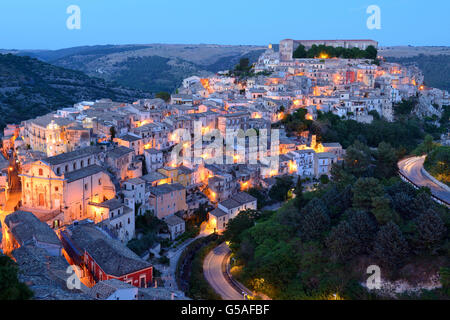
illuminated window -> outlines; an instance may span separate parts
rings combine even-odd
[[[42,176],[43,176],[43,169],[39,169],[39,175]]]

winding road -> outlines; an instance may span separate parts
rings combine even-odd
[[[206,279],[215,291],[225,300],[244,300],[243,292],[240,292],[233,286],[231,284],[224,274],[224,264],[226,263],[229,256],[230,250],[226,243],[223,243],[210,251],[204,260],[203,267],[204,274]]]
[[[412,157],[405,159],[401,160],[398,164],[399,169],[401,174],[406,177],[416,185],[420,187],[428,187],[436,198],[443,200],[448,203],[450,203],[450,192],[446,189],[433,181],[422,172],[423,164],[425,160],[425,156],[420,157]]]

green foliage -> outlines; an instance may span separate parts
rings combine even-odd
[[[359,178],[354,185],[353,190],[353,208],[359,209],[367,211],[371,211],[374,207],[373,198],[383,196],[384,192],[383,186],[379,182],[376,178]]]
[[[110,129],[111,140],[112,142],[115,137],[116,135],[116,130],[114,126],[110,127]]]
[[[389,221],[393,221],[398,222],[397,214],[391,209],[390,202],[389,198],[385,196],[379,196],[377,197],[373,197],[372,202],[372,210],[371,210],[377,221],[380,225],[384,225],[388,223]]]
[[[23,283],[19,282],[18,277],[18,268],[15,262],[7,256],[3,255],[0,255],[0,300],[27,300],[33,298],[33,292]]]
[[[369,148],[358,141],[356,141],[353,145],[347,148],[344,158],[345,162],[345,166],[348,172],[354,176],[359,177],[365,175],[367,172],[371,163],[371,157]]]
[[[184,290],[189,298],[196,299],[220,300],[221,298],[211,287],[204,276],[203,269],[203,263],[204,259],[208,253],[210,251],[220,243],[214,234],[207,237],[197,239],[188,246],[183,252],[179,259],[176,271],[176,275],[178,286]]]
[[[131,57],[124,61],[115,64],[114,66],[122,70],[115,75],[115,81],[116,81],[126,86],[148,91],[153,92],[159,92],[164,91],[173,92],[179,85],[186,76],[186,73],[195,73],[198,67],[187,61],[179,59],[175,59],[176,62],[185,64],[185,71],[181,72],[174,66],[169,63],[171,59],[159,56],[147,56],[145,57]]]
[[[321,175],[319,179],[320,181],[320,183],[325,184],[326,184],[329,182],[329,178],[328,175],[322,174],[324,175]]]
[[[160,220],[153,215],[149,210],[143,215],[136,216],[135,227],[137,233],[141,233],[142,237],[139,239],[136,238],[131,240],[127,243],[127,247],[138,255],[142,255],[148,251],[157,240],[157,234],[161,231],[168,228],[164,221]]]
[[[134,239],[130,240],[127,244],[127,247],[134,252],[139,255],[142,255],[147,252],[148,248],[149,250],[155,242],[156,240],[156,235],[153,233],[149,233],[144,235],[139,239]]]
[[[282,177],[276,177],[276,182],[274,186],[270,189],[269,194],[270,198],[276,201],[282,202],[283,201],[287,200],[288,195],[288,191],[293,188],[293,180],[292,176],[286,176]]]
[[[169,102],[171,97],[170,93],[163,91],[161,91],[157,93],[156,92],[155,97],[158,98],[162,99],[166,102]]]
[[[305,200],[303,193],[303,189],[302,182],[300,177],[298,177],[295,188],[294,192],[295,194],[295,204],[297,208],[301,209],[304,205],[306,201]]]
[[[398,104],[394,104],[393,107],[394,113],[397,117],[400,116],[410,115],[413,110],[419,101],[415,98],[413,97],[407,100],[403,100],[399,103]]]
[[[399,227],[391,221],[386,224],[387,225],[381,227],[376,236],[374,244],[374,254],[380,261],[384,265],[388,267],[393,268],[397,267],[403,262],[406,257],[408,253],[408,245]]]
[[[440,146],[434,148],[434,150],[429,153],[425,160],[424,164],[424,168],[432,175],[442,182],[450,186],[450,146]]]
[[[450,267],[441,267],[440,271],[439,272],[440,276],[440,280],[443,287],[443,289],[447,295],[450,295]]]
[[[330,224],[330,218],[327,212],[327,209],[321,200],[315,198],[310,201],[302,210],[302,219],[300,229],[301,236],[304,241],[319,240],[325,232],[329,230]]]
[[[136,90],[127,89],[101,79],[89,77],[81,72],[54,66],[26,56],[20,56],[9,54],[0,54],[0,88],[16,88],[12,90],[0,91],[0,131],[7,123],[16,123],[43,115],[62,107],[71,107],[75,103],[84,100],[94,100],[107,97],[115,101],[131,102],[138,98],[150,97],[149,94]]]
[[[293,53],[293,58],[306,58],[307,56],[307,52],[304,46],[305,45],[300,44]]]
[[[251,66],[249,64],[249,59],[247,58],[241,58],[238,65],[237,65],[235,69],[241,71],[247,71],[249,70]]]
[[[314,45],[307,51],[304,46],[300,44],[293,53],[293,58],[311,58],[320,57],[321,54],[325,54],[329,57],[335,57],[351,59],[361,59],[365,58],[370,59],[377,59],[377,50],[374,46],[369,46],[364,50],[357,48],[350,48],[336,47],[321,45]]]
[[[307,112],[306,109],[297,109],[294,113],[290,114],[288,114],[281,120],[281,124],[284,125],[286,131],[288,135],[292,135],[296,133],[299,133],[303,131],[308,129],[311,125],[312,121],[311,120],[307,120],[306,121],[305,116]]]
[[[390,177],[396,174],[397,168],[397,163],[398,159],[397,156],[396,151],[389,143],[381,142],[378,146],[375,157],[376,157],[376,162],[375,175],[379,178]]]
[[[415,150],[413,152],[414,154],[419,156],[424,155],[429,153],[439,146],[440,145],[434,142],[433,141],[433,136],[429,134],[428,133],[425,137],[423,142],[419,144]]]
[[[446,227],[443,221],[439,215],[432,208],[427,210],[419,213],[418,217],[414,220],[415,228],[414,242],[415,246],[414,248],[433,254],[436,254],[438,250],[442,245],[443,240],[447,231]]]
[[[327,245],[330,250],[333,259],[335,259],[340,262],[344,262],[348,259],[352,258],[356,254],[355,250],[358,246],[358,240],[355,236],[353,231],[350,225],[347,221],[341,221],[337,226],[333,227],[330,234],[327,239]]]
[[[380,144],[376,151],[359,142],[355,142],[353,147],[358,157],[350,156],[341,164],[333,165],[331,181],[312,192],[302,193],[302,206],[296,205],[296,198],[286,202],[278,211],[251,225],[249,218],[243,221],[234,229],[235,245],[231,246],[238,264],[243,266],[239,279],[249,287],[257,286],[259,290],[275,299],[328,299],[334,292],[347,299],[367,299],[378,298],[358,284],[366,279],[366,275],[361,273],[361,262],[373,261],[386,268],[385,277],[395,281],[404,275],[398,272],[409,262],[422,261],[426,264],[431,257],[441,265],[446,261],[445,257],[449,251],[448,229],[450,225],[448,209],[435,203],[426,189],[416,189],[389,173],[395,158],[391,156],[392,148],[387,144]],[[347,165],[352,158],[364,159],[368,164],[365,169]],[[433,293],[422,293],[424,297],[445,297],[444,289]],[[302,189],[301,182],[296,187],[297,193]],[[362,176],[355,178],[354,173]]]
[[[420,54],[415,56],[409,57],[402,57],[398,58],[390,57],[386,59],[390,62],[397,62],[403,65],[413,65],[418,66],[423,73],[425,81],[428,85],[433,87],[438,88],[449,91],[450,89],[450,80],[448,76],[450,72],[450,55],[428,55]]]
[[[234,245],[239,245],[241,242],[241,238],[243,234],[246,230],[251,228],[255,223],[255,219],[258,218],[259,214],[256,210],[248,209],[247,210],[241,211],[236,217],[232,219],[227,223],[227,227],[223,235],[225,239],[229,241]]]
[[[196,209],[193,213],[193,217],[188,221],[192,221],[196,226],[200,226],[204,221],[207,221],[208,213],[208,204],[206,203],[202,204],[200,204],[198,209]]]
[[[441,125],[441,127],[448,130],[449,128],[450,130],[450,105],[443,105],[443,111],[441,117],[441,118],[439,121]]]
[[[257,199],[257,208],[260,209],[266,205],[267,205],[269,201],[268,201],[267,197],[263,191],[261,190],[263,189],[255,188],[251,188],[246,192],[251,195]]]
[[[374,119],[370,124],[360,123],[353,120],[342,120],[338,116],[331,113],[323,113],[319,112],[317,120],[311,126],[312,131],[320,135],[322,142],[339,142],[346,149],[357,140],[371,147],[377,147],[382,142],[388,143],[397,150],[406,152],[413,150],[416,146],[419,140],[423,139],[424,134],[421,127],[422,125],[418,119],[414,118],[401,119],[394,122],[388,122],[382,119],[378,120]]]

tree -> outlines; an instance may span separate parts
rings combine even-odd
[[[346,186],[352,185],[353,183],[356,179],[353,175],[346,171],[343,165],[338,163],[333,163],[330,172],[331,176],[331,180],[337,184],[338,186],[342,188]]]
[[[305,199],[304,199],[302,182],[300,177],[298,177],[296,185],[294,192],[296,196],[295,199],[295,204],[297,208],[301,209],[305,203]]]
[[[400,214],[401,217],[405,220],[409,220],[413,218],[416,214],[413,207],[413,199],[415,198],[409,195],[405,192],[400,192],[391,196],[391,201],[393,209]]]
[[[241,237],[243,233],[254,225],[254,221],[257,214],[256,210],[247,209],[249,210],[242,211],[234,218],[227,223],[227,227],[224,233],[224,239],[231,241],[235,245],[239,245],[241,241]]]
[[[155,96],[157,98],[163,99],[165,102],[169,102],[171,98],[171,97],[170,93],[163,91],[156,93]]]
[[[376,166],[376,175],[380,178],[388,178],[396,174],[397,166],[397,159],[395,150],[389,143],[381,142],[378,146],[376,154],[377,161]]]
[[[329,248],[331,256],[337,261],[342,262],[351,258],[357,253],[356,249],[359,247],[358,243],[358,239],[354,236],[354,231],[350,225],[347,221],[341,221],[337,226],[332,229],[329,235],[326,240],[327,247]]]
[[[429,209],[425,211],[420,213],[414,222],[416,231],[414,242],[416,246],[419,250],[426,251],[430,252],[431,254],[435,254],[440,247],[445,236],[447,230],[445,225],[440,216],[433,209]]]
[[[365,57],[369,59],[376,59],[377,57],[377,50],[374,46],[370,45],[365,49]]]
[[[351,211],[348,218],[348,222],[350,226],[354,232],[355,237],[359,240],[358,244],[357,253],[367,253],[370,249],[372,245],[374,239],[376,235],[377,225],[372,216],[367,213],[363,211]]]
[[[450,185],[450,146],[428,146],[433,149],[427,156],[424,163],[424,167],[428,172],[439,180],[448,185]]]
[[[436,204],[435,203],[432,199],[429,193],[425,190],[419,190],[419,191],[413,201],[411,206],[412,208],[412,218],[417,217],[418,213],[423,212],[431,208],[435,208]]]
[[[110,127],[111,142],[112,141],[113,141],[116,135],[116,130],[114,126]]]
[[[356,182],[353,187],[353,208],[359,209],[367,211],[371,211],[373,207],[372,199],[375,197],[379,197],[384,195],[384,190],[382,186],[376,178],[359,178]]]
[[[330,225],[330,218],[328,215],[327,210],[322,201],[318,198],[314,198],[303,208],[302,212],[303,216],[300,227],[301,236],[303,240],[307,241],[316,240],[320,238],[323,233],[329,229]]]
[[[199,226],[200,226],[202,222],[206,221],[208,217],[207,204],[205,203],[203,203],[199,205],[199,208],[194,211],[194,220],[196,225]]]
[[[251,195],[257,199],[257,208],[259,209],[263,207],[264,207],[267,202],[267,197],[260,189],[256,188],[251,188],[246,192]]]
[[[306,58],[307,56],[307,52],[302,44],[300,44],[296,49],[293,54],[293,58]]]
[[[427,153],[431,152],[434,146],[433,141],[433,136],[427,134],[424,139],[423,145],[424,147],[424,152]]]
[[[18,267],[16,263],[6,255],[0,255],[0,300],[27,300],[33,298],[33,292],[23,283],[18,280]]]
[[[375,257],[379,259],[385,266],[394,268],[395,269],[400,266],[403,262],[408,253],[408,246],[406,241],[400,229],[394,222],[390,221],[384,226],[380,228],[375,239],[374,245],[374,249],[373,249]]]
[[[371,162],[370,157],[370,152],[366,146],[356,141],[353,145],[347,148],[344,158],[345,163],[345,167],[348,171],[350,173],[358,177],[362,176],[367,170]]]
[[[244,72],[249,70],[250,68],[250,63],[249,58],[241,58],[238,65],[235,68],[235,70],[240,71],[244,71]]]
[[[440,277],[440,281],[442,285],[443,291],[444,289],[445,294],[450,295],[450,268],[448,267],[441,267],[439,273]]]
[[[390,205],[390,199],[384,196],[377,196],[379,197],[374,197],[372,200],[372,208],[373,206],[372,212],[374,215],[377,221],[380,225],[384,225],[390,221],[397,221],[395,213],[391,208]]]
[[[319,179],[320,179],[321,184],[327,184],[329,182],[329,178],[328,175],[324,174],[322,175],[321,175]]]
[[[276,182],[274,186],[270,189],[269,194],[270,198],[276,201],[282,202],[283,201],[287,200],[288,192],[293,186],[293,177],[291,176],[286,176],[284,177],[276,177]]]

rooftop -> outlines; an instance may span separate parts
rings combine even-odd
[[[227,215],[227,213],[219,208],[215,208],[215,209],[208,213],[211,215],[216,216],[214,217],[219,217]]]
[[[108,298],[115,292],[119,289],[130,289],[134,288],[137,289],[137,288],[130,284],[119,280],[117,279],[109,279],[111,280],[106,280],[98,282],[97,284],[90,289],[89,294],[92,298],[96,299],[100,299],[103,300]]]
[[[127,134],[123,135],[119,137],[118,138],[118,139],[129,142],[132,142],[140,140],[141,138],[131,134]]]
[[[174,226],[185,223],[185,221],[181,218],[175,215],[171,215],[166,217],[165,216],[164,221],[170,226]]]
[[[170,193],[174,191],[183,190],[185,189],[181,184],[177,183],[173,184],[165,184],[159,185],[155,187],[150,187],[150,193],[151,193],[158,196],[161,195]]]
[[[5,223],[8,227],[14,237],[21,245],[34,242],[34,240],[55,245],[62,245],[54,231],[45,223],[41,222],[33,213],[24,211],[17,211],[5,217]]]
[[[67,181],[69,183],[95,174],[103,171],[104,173],[104,169],[98,165],[92,165],[87,167],[77,170],[65,173],[64,176]]]
[[[85,250],[95,260],[105,273],[115,276],[120,276],[150,267],[151,267],[151,264],[145,261],[117,240],[111,239],[100,229],[91,223],[82,225],[72,226],[69,232],[70,237],[78,249]]]
[[[79,149],[71,152],[65,153],[60,154],[55,156],[46,158],[42,160],[50,165],[56,165],[64,163],[70,161],[85,157],[90,155],[94,155],[102,152],[103,151],[102,147],[96,146],[90,146],[88,147]]]
[[[131,149],[123,146],[120,146],[116,148],[107,152],[107,157],[109,157],[113,159],[116,159],[121,157],[130,153],[134,153],[134,150]]]
[[[151,183],[160,180],[168,178],[164,175],[156,171],[155,172],[151,172],[141,177],[141,179],[149,183]]]

